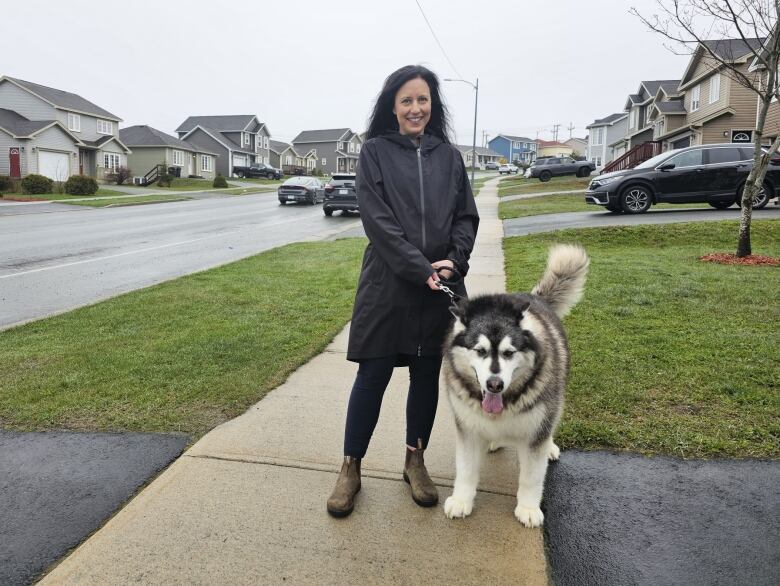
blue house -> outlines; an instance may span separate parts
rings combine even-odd
[[[510,162],[530,163],[536,158],[537,146],[536,142],[532,139],[525,137],[499,134],[488,142],[489,148],[499,153]]]

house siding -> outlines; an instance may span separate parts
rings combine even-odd
[[[128,161],[127,165],[132,171],[133,176],[142,177],[155,166],[165,162],[167,167],[166,150],[164,147],[132,147],[132,154],[128,155]]]
[[[206,151],[212,152],[218,155],[215,162],[215,174],[218,173],[229,178],[232,167],[228,150],[217,141],[200,129],[197,129],[185,139],[186,141],[198,146]]]
[[[29,140],[21,140],[12,138],[11,136],[0,130],[0,175],[10,175],[10,148],[15,147],[24,148],[24,151],[20,151],[20,165],[22,178],[28,174],[27,156],[30,151],[31,145]]]
[[[38,98],[8,81],[3,81],[0,85],[0,107],[5,109],[12,110],[25,117],[31,120],[52,120],[57,119],[55,108]]]
[[[35,153],[29,152],[28,157],[29,169],[29,173],[38,173],[38,152],[41,150],[49,150],[69,153],[69,163],[67,173],[61,180],[64,181],[71,175],[78,174],[78,149],[75,145],[71,137],[59,127],[52,127],[43,132],[30,141],[29,146],[26,151],[34,147],[37,149]]]
[[[780,102],[774,102],[770,104],[764,126],[764,138],[773,138],[780,134]],[[759,105],[758,98],[756,98],[756,116],[757,118]]]
[[[316,169],[325,174],[330,174],[335,173],[337,161],[337,155],[336,151],[337,141],[331,142],[305,143],[294,143],[293,146],[296,151],[306,153],[315,148],[317,154],[316,161]],[[327,163],[323,166],[321,162],[324,157]]]
[[[719,99],[710,104],[709,101],[709,94],[712,75],[699,83],[701,86],[699,99],[700,103],[699,109],[694,112],[691,111],[691,104],[693,92],[693,86],[686,90],[684,99],[688,122],[690,124],[695,124],[701,120],[731,105],[729,95],[733,83],[731,79],[721,74],[720,78],[720,94]]]

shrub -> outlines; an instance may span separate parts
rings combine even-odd
[[[164,173],[159,176],[159,178],[157,182],[158,186],[163,187],[170,187],[174,180],[174,176],[169,173]]]
[[[226,179],[223,175],[219,174],[214,178],[213,185],[212,183],[213,188],[224,188],[228,187],[228,185]]]
[[[106,175],[106,180],[116,184],[117,185],[122,185],[126,181],[132,177],[132,172],[129,168],[125,167],[118,167],[115,173],[111,173]]]
[[[95,179],[87,176],[77,175],[72,175],[64,184],[65,193],[72,195],[94,195],[98,189],[98,185]]]
[[[10,177],[6,175],[0,175],[0,192],[6,191],[10,191],[13,183]]]
[[[31,174],[22,179],[21,184],[23,193],[28,194],[47,194],[52,193],[53,181],[47,177],[36,174]]]

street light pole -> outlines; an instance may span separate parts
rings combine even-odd
[[[471,185],[473,186],[475,178],[475,170],[477,153],[476,152],[476,136],[477,122],[478,100],[479,81],[477,77],[476,84],[463,79],[445,78],[444,81],[457,81],[465,83],[471,86],[475,91],[475,99],[474,122],[473,134],[472,151]]]

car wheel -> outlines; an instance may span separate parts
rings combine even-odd
[[[581,177],[582,178],[586,177],[590,175],[590,170],[585,167],[581,167],[577,172],[577,177]]]
[[[771,189],[767,183],[764,183],[758,193],[753,198],[752,209],[760,209],[766,206],[771,196],[770,197]],[[736,201],[737,205],[741,208],[744,185],[740,189]]]
[[[268,180],[274,179],[275,175],[272,173],[270,173],[266,176]]]
[[[651,195],[649,191],[646,187],[639,185],[630,186],[623,191],[620,201],[622,210],[626,213],[632,214],[643,213],[650,209],[651,203]]]
[[[245,175],[244,172],[238,172],[237,175],[240,178],[244,178]]]
[[[285,201],[283,200],[279,200],[279,205],[283,206],[285,205]]]
[[[716,209],[726,209],[730,207],[735,202],[723,201],[711,201],[707,203],[712,207]]]
[[[333,215],[333,210],[328,208],[323,208],[323,213],[324,211],[325,216],[330,217]]]
[[[550,171],[543,171],[539,174],[539,178],[541,182],[547,182],[551,180],[552,175]]]

